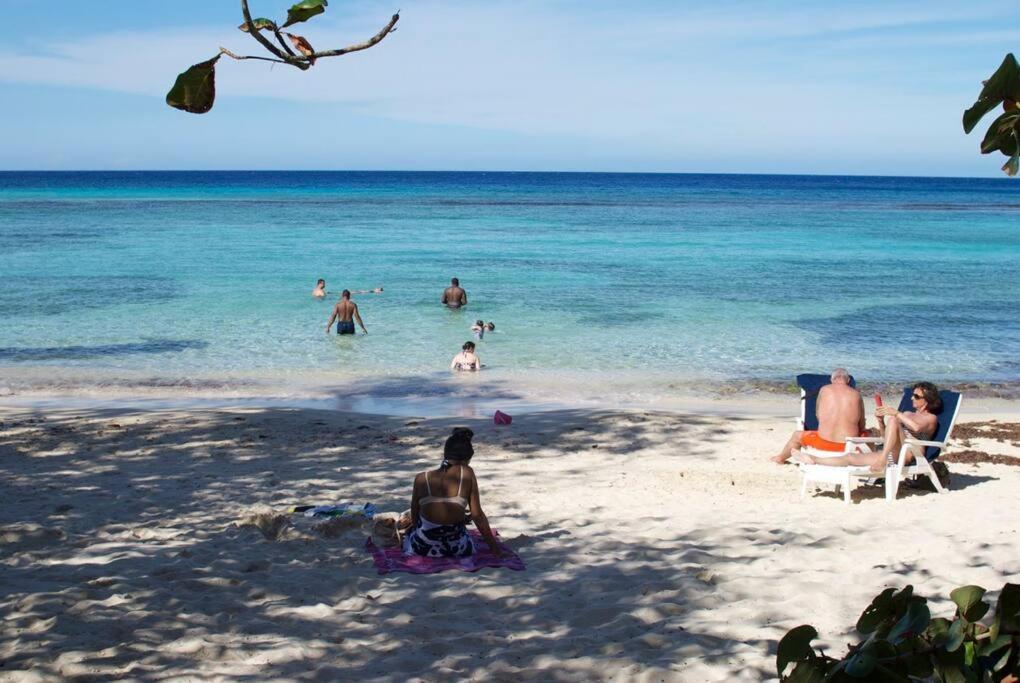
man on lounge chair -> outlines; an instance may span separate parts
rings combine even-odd
[[[831,374],[831,384],[822,387],[819,391],[816,408],[819,426],[818,430],[795,431],[780,453],[772,457],[772,461],[781,464],[787,462],[793,451],[805,446],[820,450],[833,452],[833,455],[844,452],[846,437],[859,436],[865,431],[865,417],[862,396],[858,390],[850,386],[850,376],[845,368],[836,368]]]

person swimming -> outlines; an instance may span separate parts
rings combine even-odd
[[[478,319],[470,328],[476,339],[480,340],[484,337],[484,333],[486,329],[484,321]]]
[[[485,323],[485,331],[490,332],[494,331],[495,327],[494,323],[490,321],[491,322]]]
[[[312,296],[320,299],[325,298],[326,294],[326,281],[323,279],[318,279],[316,286],[312,289]]]
[[[480,358],[476,355],[474,342],[468,341],[463,344],[461,352],[454,356],[450,364],[450,369],[458,371],[476,371],[480,370],[481,366]]]

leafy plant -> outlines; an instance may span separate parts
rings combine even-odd
[[[914,595],[912,585],[897,592],[892,587],[877,595],[857,620],[856,629],[866,639],[850,647],[840,660],[812,647],[811,642],[819,635],[813,626],[803,625],[791,629],[778,643],[776,666],[780,680],[792,683],[866,681],[908,682],[933,679],[945,683],[1020,683],[1020,585],[1007,583],[1000,592],[991,624],[981,623],[991,607],[984,599],[986,589],[971,585],[954,589],[949,596],[957,606],[953,619],[931,617],[925,598]]]
[[[998,151],[1009,158],[1001,169],[1009,176],[1016,176],[1020,168],[1020,110],[1017,105],[1020,100],[1020,64],[1011,52],[991,77],[983,83],[982,91],[974,105],[963,113],[963,126],[965,133],[969,134],[985,114],[1001,105],[1004,113],[998,116],[988,128],[980,148],[982,155]]]
[[[370,48],[382,40],[394,30],[400,14],[393,14],[388,23],[375,35],[364,42],[337,49],[316,51],[304,36],[281,32],[281,29],[306,21],[325,12],[328,5],[328,0],[301,0],[289,8],[285,22],[281,25],[267,18],[252,18],[247,0],[241,0],[241,8],[244,21],[238,28],[258,42],[272,57],[238,55],[221,46],[217,55],[210,59],[192,66],[179,75],[165,98],[169,106],[191,113],[201,114],[208,112],[212,108],[215,98],[215,70],[220,57],[224,55],[236,60],[251,59],[285,64],[304,70],[311,68],[321,58],[338,56]],[[275,45],[266,34],[270,34],[277,41]]]

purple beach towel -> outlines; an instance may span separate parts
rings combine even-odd
[[[365,548],[372,556],[377,570],[380,575],[392,572],[406,572],[414,574],[428,574],[451,570],[474,572],[487,567],[502,567],[521,572],[527,568],[519,556],[500,542],[500,547],[506,554],[501,558],[495,557],[476,529],[469,532],[475,543],[475,551],[471,556],[462,558],[452,557],[434,558],[415,555],[405,555],[400,547],[378,548],[369,537],[366,541]],[[494,533],[496,537],[498,543],[498,534]]]

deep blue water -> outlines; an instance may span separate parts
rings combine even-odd
[[[36,368],[44,380],[65,369],[179,378],[424,376],[444,369],[476,318],[497,322],[497,332],[479,343],[482,359],[494,372],[606,377],[618,372],[664,380],[774,379],[842,364],[866,378],[1017,381],[1020,372],[1020,184],[1006,179],[620,174],[299,172],[86,172],[0,174],[0,375]],[[326,277],[330,291],[384,286],[384,294],[356,296],[370,334],[348,339],[323,334],[331,302],[313,301],[309,293],[317,277]],[[450,313],[437,302],[451,275],[460,277],[472,301],[466,310]]]

